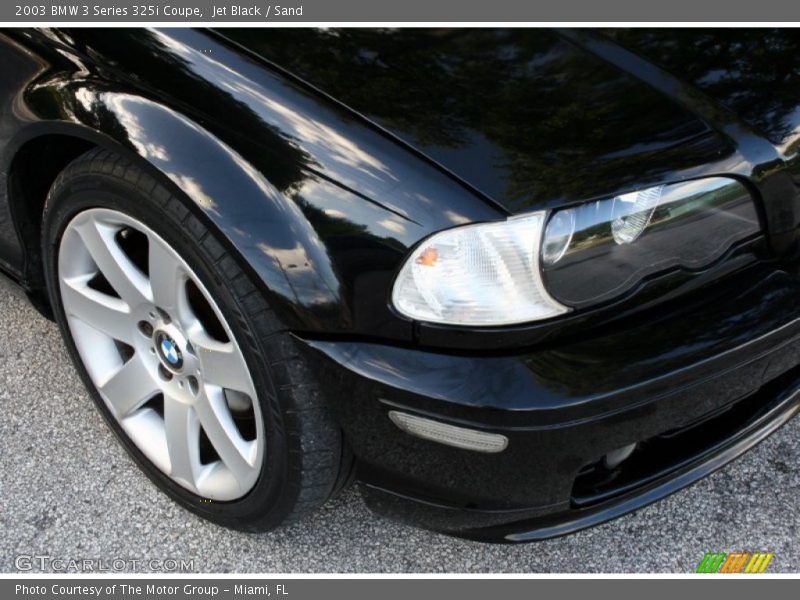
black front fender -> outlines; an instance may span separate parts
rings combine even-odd
[[[297,331],[355,334],[410,341],[413,325],[393,312],[388,301],[392,280],[409,248],[434,231],[465,222],[503,217],[504,213],[348,110],[255,62],[208,34],[185,30],[172,32],[83,30],[73,33],[48,30],[22,33],[17,38],[38,55],[41,70],[17,95],[20,112],[30,116],[5,148],[5,159],[10,162],[21,147],[38,136],[56,134],[80,137],[139,162],[173,188],[221,232],[230,247],[261,284],[287,326]]]

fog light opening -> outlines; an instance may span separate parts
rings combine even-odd
[[[393,423],[401,430],[416,437],[458,448],[486,453],[496,453],[504,451],[508,444],[508,438],[504,435],[480,431],[448,424],[426,418],[392,410],[388,414]]]
[[[633,443],[612,451],[606,454],[603,459],[604,466],[610,470],[614,469],[631,456],[637,447],[637,443]]]

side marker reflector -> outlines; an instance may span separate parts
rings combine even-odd
[[[508,438],[504,435],[485,432],[444,423],[430,419],[393,410],[389,412],[389,417],[399,429],[411,435],[424,439],[463,449],[487,453],[497,453],[505,450],[508,444]]]

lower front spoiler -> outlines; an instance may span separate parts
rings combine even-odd
[[[762,406],[733,435],[713,443],[703,450],[679,464],[673,464],[668,471],[629,492],[587,507],[576,507],[547,514],[542,514],[542,507],[532,510],[523,509],[491,511],[445,506],[396,493],[371,484],[362,484],[362,494],[369,507],[377,513],[454,536],[486,542],[505,543],[518,543],[536,541],[566,535],[616,518],[653,503],[695,482],[730,462],[758,444],[800,412],[800,376],[794,370],[790,378],[768,384],[751,398]]]

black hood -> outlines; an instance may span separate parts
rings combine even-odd
[[[623,29],[604,32],[610,39],[636,53],[694,87],[697,91],[726,109],[783,150],[785,156],[790,157],[797,148],[788,148],[800,137],[800,30],[791,28],[771,29],[692,29]]]
[[[225,29],[223,35],[299,77],[391,132],[514,213],[547,202],[581,200],[685,173],[736,152],[731,142],[692,112],[624,70],[549,30],[439,29],[325,29]]]

